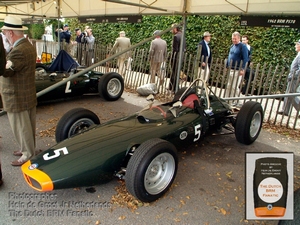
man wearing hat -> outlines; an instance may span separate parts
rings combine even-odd
[[[297,92],[297,87],[299,87],[300,83],[299,77],[300,75],[300,39],[296,42],[295,43],[295,52],[296,50],[297,54],[292,63],[290,67],[290,72],[287,78],[288,79],[287,88],[285,93],[287,94],[289,93],[293,93]],[[288,116],[292,108],[292,104],[295,98],[296,97],[285,97],[284,99],[284,103],[282,108],[283,109],[277,112],[280,114],[282,114]],[[296,101],[295,104],[297,104]],[[299,114],[298,117],[300,116]]]
[[[37,103],[35,83],[36,52],[33,46],[24,36],[24,31],[29,28],[22,26],[22,21],[19,17],[11,16],[5,16],[4,25],[1,29],[8,40],[13,47],[6,57],[6,68],[3,74],[0,75],[0,92],[2,97],[4,110],[6,111],[12,130],[12,131],[19,146],[19,149],[13,153],[16,156],[21,157],[11,163],[14,166],[20,166],[35,155],[35,140],[36,118],[36,107]]]
[[[208,81],[210,68],[212,56],[211,51],[209,45],[208,45],[211,39],[211,34],[208,32],[204,32],[202,39],[203,40],[199,42],[198,47],[199,51],[201,51],[200,61],[198,71],[198,77],[202,79],[206,82]]]
[[[110,52],[110,54],[122,52],[123,51],[132,46],[131,45],[130,39],[125,36],[125,32],[123,31],[122,31],[118,34],[120,35],[116,40],[113,47]],[[125,75],[125,61],[130,57],[130,53],[128,50],[127,52],[119,56],[118,55],[118,60],[117,65],[118,63],[119,74],[123,76]]]
[[[63,43],[64,48],[67,52],[71,52],[70,51],[71,44],[70,46],[71,32],[69,31],[69,27],[66,23],[63,27],[63,29],[57,29],[55,32],[56,37],[58,37],[61,43]]]
[[[166,41],[160,38],[160,30],[156,30],[153,34],[154,37],[155,35],[155,39],[151,42],[149,54],[150,65],[151,83],[155,83],[155,75],[157,74],[160,79],[160,81],[159,85],[162,85],[164,81],[164,78],[161,73],[161,64],[166,61],[167,53],[167,45]]]
[[[80,28],[76,28],[75,30],[76,36],[75,42],[72,42],[73,46],[75,43],[77,46],[76,51],[76,55],[75,53],[78,63],[81,64],[82,64],[82,57],[83,59],[82,55],[84,54],[82,54],[84,47],[85,42],[86,44],[85,35],[86,37],[85,33],[82,32]]]

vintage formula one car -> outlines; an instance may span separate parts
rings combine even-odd
[[[121,75],[115,72],[111,72],[104,74],[100,72],[94,71],[90,71],[73,79],[65,84],[60,86],[49,92],[39,97],[38,98],[38,102],[50,101],[60,99],[64,99],[73,97],[78,96],[89,93],[97,93],[104,99],[109,101],[113,101],[118,100],[121,96],[123,92],[124,88],[124,81]],[[38,92],[60,81],[69,77],[85,68],[78,65],[76,61],[73,60],[70,55],[62,50],[52,64],[48,66],[44,64],[40,63],[36,63],[36,91]]]
[[[202,80],[197,79],[187,88],[180,89],[171,102],[155,105],[152,100],[148,107],[130,116],[114,120],[101,124],[97,116],[91,111],[81,108],[72,109],[63,116],[58,123],[56,131],[56,139],[58,143],[54,146],[33,158],[22,165],[22,171],[27,182],[34,189],[40,191],[50,191],[57,189],[84,186],[89,186],[106,182],[114,177],[125,178],[127,190],[141,201],[152,202],[159,198],[169,189],[175,178],[178,164],[177,147],[198,141],[207,135],[216,132],[235,133],[237,141],[247,145],[253,143],[257,138],[260,132],[263,120],[263,110],[259,103],[250,101],[245,103],[238,113],[224,101],[213,94]]]
[[[89,72],[75,78],[65,84],[60,86],[49,92],[39,97],[38,98],[38,102],[43,102],[61,99],[71,98],[85,94],[92,93],[97,93],[103,98],[108,101],[113,101],[118,100],[121,96],[123,92],[124,88],[124,81],[121,75],[117,73],[113,72],[103,74],[103,73],[95,71],[89,71]],[[48,73],[39,67],[38,67],[36,71],[36,91],[38,92],[62,80],[67,78],[81,69],[78,68],[70,73],[62,73],[56,72]]]

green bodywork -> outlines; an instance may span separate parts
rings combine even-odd
[[[98,93],[98,82],[103,73],[92,71],[88,72],[88,73],[78,77],[76,77],[72,80],[67,82],[66,84],[62,85],[55,89],[39,97],[38,100],[40,102],[60,99],[73,97],[82,95],[86,93]],[[37,93],[58,82],[73,75],[68,73],[62,73],[56,72],[58,73],[46,73],[40,74],[36,73],[36,91]]]
[[[160,138],[168,141],[172,143],[177,147],[191,143],[200,139],[200,135],[202,136],[209,130],[209,117],[192,109],[184,107],[180,109],[177,118],[167,111],[170,105],[164,105],[160,107],[167,112],[165,118],[158,110],[147,110],[128,117],[111,121],[101,125],[96,126],[81,134],[74,136],[59,143],[31,160],[31,164],[37,163],[37,169],[42,171],[50,177],[54,185],[54,189],[67,188],[82,186],[88,186],[106,182],[113,178],[115,173],[119,171],[123,166],[126,167],[126,161],[128,152],[147,140],[154,138]],[[44,160],[44,155],[51,157],[55,155],[54,150],[67,148],[67,155],[60,151],[59,157],[48,160]],[[220,111],[225,112],[229,110],[220,103]]]

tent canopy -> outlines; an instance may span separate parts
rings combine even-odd
[[[115,15],[171,15],[182,14],[184,11],[186,14],[209,15],[290,15],[299,15],[300,5],[300,0],[208,0],[124,0],[34,0],[9,0],[4,1],[0,1],[0,19],[3,19],[7,13],[19,15],[23,18],[40,17],[52,18],[65,17],[69,17]]]

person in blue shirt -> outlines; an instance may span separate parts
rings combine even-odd
[[[241,42],[241,36],[239,32],[234,32],[232,35],[232,43],[233,43],[230,48],[226,67],[230,70],[226,88],[225,93],[225,97],[235,97],[240,95],[240,86],[242,79],[242,78],[245,73],[247,64],[249,60],[248,57],[248,50],[246,45],[242,43]],[[233,101],[229,101],[230,104]]]
[[[71,49],[69,48],[73,45],[70,44],[71,34],[70,30],[69,32],[69,27],[66,23],[63,27],[63,29],[57,29],[55,32],[56,37],[58,37],[60,41],[61,45],[63,42],[63,45],[64,49],[68,52],[70,52]]]

